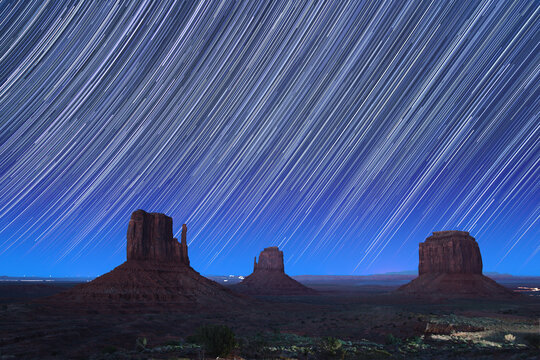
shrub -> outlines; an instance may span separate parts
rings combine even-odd
[[[415,336],[407,340],[408,343],[414,345],[421,345],[423,342],[423,338],[419,336]]]
[[[222,357],[228,356],[237,343],[233,331],[228,327],[224,325],[205,325],[198,328],[195,333],[187,339],[190,342],[198,344],[204,347],[204,348],[210,355]]]
[[[333,337],[325,337],[321,339],[320,346],[322,354],[328,357],[334,357],[338,356],[343,357],[345,353],[344,349],[342,347],[343,344],[341,340]]]
[[[321,343],[321,347],[325,350],[329,352],[335,352],[339,350],[342,346],[342,342],[338,339],[331,337],[326,337],[322,339]]]
[[[401,343],[401,339],[396,337],[393,335],[392,334],[388,334],[386,337],[385,343],[388,345],[398,345]]]

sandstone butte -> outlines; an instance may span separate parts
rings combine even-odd
[[[138,210],[132,213],[127,232],[127,261],[109,272],[88,283],[79,285],[52,298],[56,301],[93,304],[136,303],[146,305],[180,304],[189,310],[195,308],[211,308],[244,304],[248,301],[246,297],[235,293],[219,284],[202,276],[190,266],[186,239],[187,233],[187,226],[183,224],[180,244],[173,236],[173,218],[160,213],[148,213],[142,210]]]
[[[254,260],[254,269],[252,274],[248,276],[240,283],[231,287],[235,290],[244,294],[257,295],[303,295],[316,294],[316,291],[303,285],[285,274],[284,267],[283,252],[276,247],[267,247],[260,253],[258,263],[256,256]]]
[[[415,279],[399,288],[398,292],[411,295],[435,297],[479,297],[510,296],[514,295],[511,291],[482,274],[483,265],[479,247],[477,241],[466,231],[440,231],[434,233],[423,242],[419,244],[419,276]]]

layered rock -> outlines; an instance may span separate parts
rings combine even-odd
[[[307,287],[285,274],[284,269],[283,252],[276,247],[267,247],[260,253],[258,263],[256,256],[254,262],[254,269],[252,274],[248,276],[240,283],[231,287],[235,290],[244,293],[252,295],[301,295],[316,294],[315,290]]]
[[[164,263],[172,262],[189,265],[186,237],[187,225],[183,223],[181,243],[173,236],[172,226],[173,222],[171,217],[158,213],[148,213],[143,210],[138,210],[132,213],[127,232],[127,260],[146,261],[154,261]]]
[[[259,258],[259,262],[257,262],[257,257],[255,257],[254,262],[254,272],[259,271],[276,271],[284,273],[284,267],[283,252],[274,246],[266,248],[260,253]]]
[[[482,261],[478,244],[475,240],[468,232],[462,231],[441,231],[437,232],[433,232],[433,235],[427,238],[424,243],[420,243],[419,250],[419,275],[430,273],[455,273],[482,274]]]
[[[512,295],[512,292],[486,276],[482,275],[482,260],[478,243],[467,231],[441,231],[434,233],[423,242],[419,244],[419,276],[409,283],[399,288],[399,292],[415,295],[434,297],[507,296]]]
[[[127,261],[109,272],[86,284],[79,285],[68,291],[55,296],[53,300],[92,304],[107,304],[122,303],[163,306],[165,304],[181,305],[187,312],[198,308],[220,308],[245,304],[248,300],[217,283],[202,276],[190,266],[187,249],[187,226],[183,224],[181,242],[173,237],[172,219],[164,214],[146,212],[138,209],[131,215],[127,235]]]

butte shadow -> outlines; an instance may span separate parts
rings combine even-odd
[[[191,311],[198,309],[221,309],[244,305],[250,302],[247,297],[237,294],[217,283],[202,276],[190,266],[186,239],[187,225],[183,224],[181,243],[173,237],[172,218],[160,213],[148,213],[142,210],[138,210],[132,213],[127,232],[127,261],[109,272],[85,284],[78,285],[71,289],[45,300],[60,303],[83,304],[100,306],[113,305],[134,305],[166,307],[172,306]]]
[[[483,265],[479,247],[477,241],[466,231],[440,231],[434,233],[423,242],[419,244],[419,276],[415,279],[397,289],[398,293],[421,297],[438,298],[463,298],[486,297],[509,297],[516,296],[513,292],[482,274]]]
[[[260,253],[258,263],[256,256],[254,260],[254,268],[253,273],[245,278],[241,283],[231,286],[230,288],[243,294],[256,295],[312,295],[318,293],[314,290],[305,286],[285,274],[284,269],[283,252],[274,246],[266,248]]]

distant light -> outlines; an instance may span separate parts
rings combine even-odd
[[[526,291],[539,292],[540,290],[540,288],[534,287],[527,287],[522,286],[518,287],[519,290],[517,291]]]
[[[245,278],[242,276],[237,277],[242,280]]]

